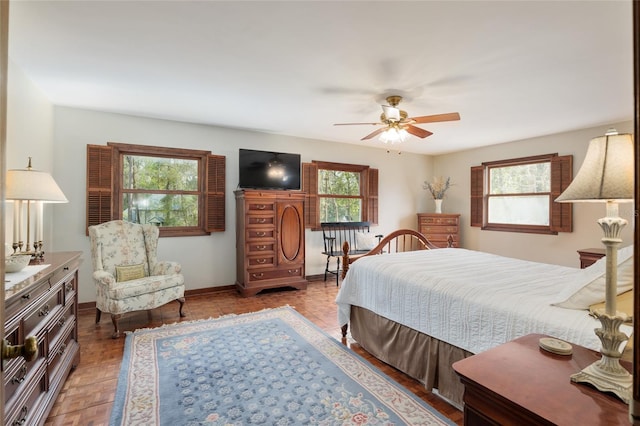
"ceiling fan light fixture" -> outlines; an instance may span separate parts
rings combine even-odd
[[[407,131],[397,126],[391,126],[381,134],[379,140],[385,144],[389,143],[393,145],[394,144],[403,142],[407,139],[409,135]]]

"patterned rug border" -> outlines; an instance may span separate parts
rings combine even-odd
[[[267,308],[257,311],[238,314],[228,314],[217,317],[164,324],[158,327],[138,329],[126,335],[124,354],[118,378],[118,385],[114,401],[114,411],[111,417],[110,425],[128,424],[131,419],[125,418],[127,404],[139,407],[139,403],[128,403],[129,389],[122,390],[121,384],[130,381],[131,358],[133,353],[149,357],[143,362],[155,365],[156,352],[154,346],[155,340],[183,334],[199,332],[230,326],[229,322],[237,325],[277,318],[282,320],[291,327],[330,362],[339,368],[347,376],[353,379],[386,405],[407,424],[444,425],[453,425],[454,423],[387,375],[361,356],[350,349],[297,311],[292,306],[287,305],[275,308]],[[150,401],[147,397],[143,403],[151,405],[145,413],[139,413],[134,417],[150,420],[160,411],[156,401]],[[425,412],[428,418],[425,423],[416,423],[416,416],[420,417]],[[118,406],[122,407],[119,413],[114,413]],[[188,332],[184,333],[184,328],[190,328]]]
[[[196,324],[202,322],[221,320],[228,319],[240,316],[247,315],[251,315],[266,312],[264,311],[278,310],[288,308],[292,308],[296,313],[295,307],[290,305],[284,305],[279,307],[273,308],[265,308],[258,311],[254,311],[245,313],[238,314],[234,313],[226,314],[216,317],[211,317],[200,319],[194,320],[190,320],[178,321],[171,323],[164,323],[160,326],[143,328],[136,329],[132,331],[124,331],[125,336],[131,335],[140,332],[145,332],[162,329],[168,327],[183,325]]]

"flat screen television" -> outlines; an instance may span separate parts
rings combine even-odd
[[[300,190],[301,186],[301,156],[297,154],[264,151],[244,149],[239,149],[239,187],[246,189],[269,189],[292,190]]]

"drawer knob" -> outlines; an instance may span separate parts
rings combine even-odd
[[[24,345],[11,345],[9,341],[5,340],[2,340],[1,352],[2,360],[13,359],[22,356],[26,362],[30,362],[36,358],[38,354],[38,344],[36,336],[30,336],[25,339]]]
[[[266,248],[266,246],[264,245],[260,245],[255,247],[259,250],[265,250]]]
[[[262,264],[266,263],[267,259],[257,259],[257,261],[256,259],[257,263]]]
[[[266,221],[266,219],[264,218],[260,218],[256,220],[259,223],[265,223]]]
[[[256,209],[262,210],[266,209],[266,205],[262,204],[260,205],[255,206],[258,208]]]
[[[266,232],[260,231],[262,232],[256,232],[256,235],[262,237],[266,235]]]
[[[262,273],[258,273],[260,274],[253,273],[252,276],[254,278],[261,278],[265,275]]]

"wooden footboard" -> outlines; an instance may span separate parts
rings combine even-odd
[[[390,253],[412,251],[430,249],[435,249],[439,248],[428,240],[424,235],[414,230],[408,229],[402,229],[392,232],[381,240],[378,245],[365,254],[355,255],[349,255],[349,244],[345,241],[342,246],[343,250],[342,262],[343,266],[342,273],[342,279],[346,276],[351,263],[360,258],[366,256]],[[449,248],[453,246],[453,241],[452,236],[449,236],[448,244]]]

